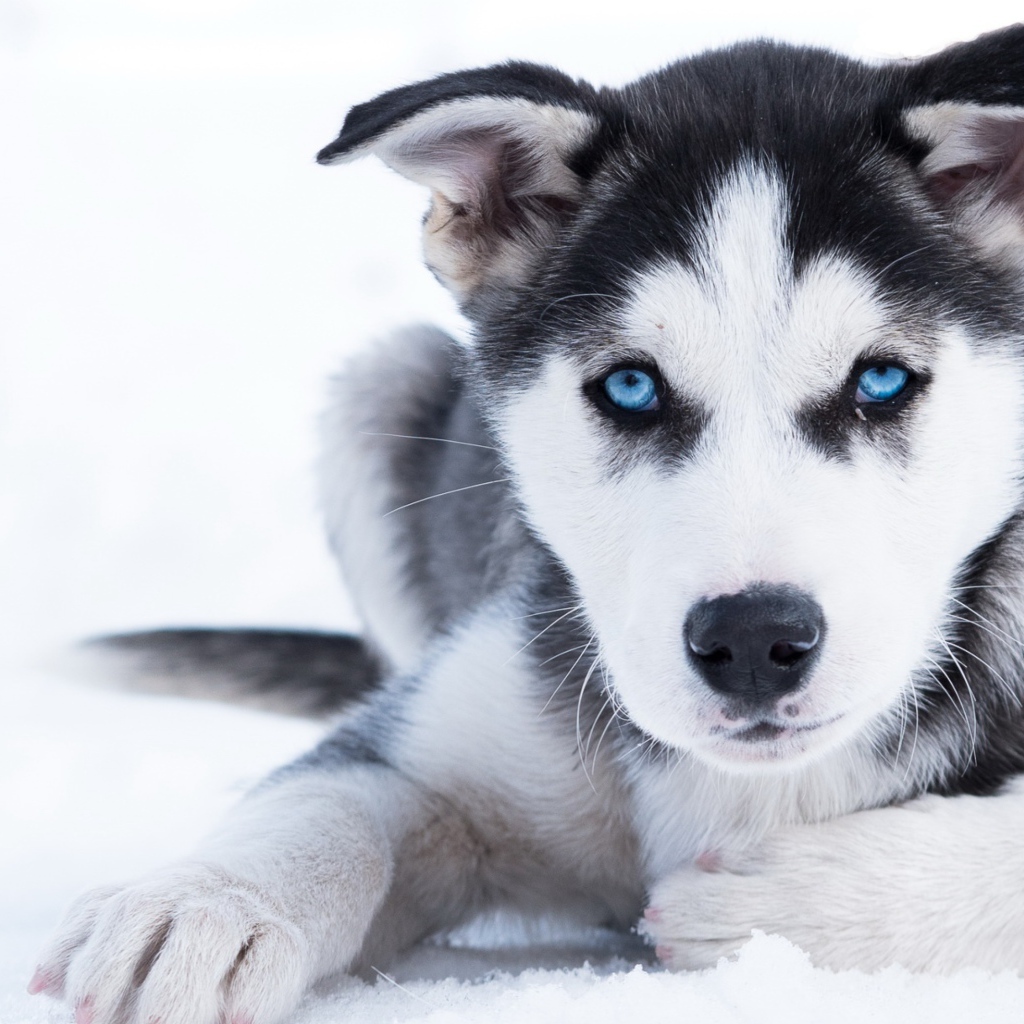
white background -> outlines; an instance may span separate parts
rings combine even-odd
[[[215,706],[109,694],[82,688],[46,666],[62,645],[93,632],[172,624],[259,624],[352,628],[355,620],[321,538],[314,493],[315,421],[327,377],[344,353],[398,324],[426,318],[461,331],[453,305],[417,261],[421,192],[376,164],[320,169],[312,156],[335,135],[347,107],[390,87],[445,71],[515,57],[547,62],[599,83],[618,84],[695,49],[757,35],[828,45],[873,59],[926,53],[1017,19],[1015,3],[979,2],[948,11],[879,1],[830,11],[819,5],[515,0],[505,12],[497,3],[293,0],[0,0],[0,658],[0,1024],[65,1020],[67,1012],[20,994],[38,945],[68,899],[85,886],[129,876],[184,852],[242,787],[313,741],[317,727]],[[412,992],[352,987],[308,1004],[302,1020],[612,1020],[643,1010],[658,1020],[897,1020],[1011,1019],[1024,1003],[1024,983],[1015,980],[867,978],[811,973],[791,947],[764,939],[739,962],[699,979],[635,974],[604,979],[547,974],[471,988],[421,985]]]

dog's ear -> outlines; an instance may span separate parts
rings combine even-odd
[[[1024,273],[1024,25],[1017,25],[953,47],[910,67],[911,95],[922,98],[907,109],[904,122],[911,136],[925,147],[919,168],[935,201],[949,209],[957,228],[985,252]]]
[[[431,189],[432,203],[424,222],[424,251],[427,265],[461,302],[468,303],[492,289],[522,284],[560,231],[578,209],[583,189],[579,159],[596,135],[601,122],[595,89],[544,66],[514,62],[474,71],[455,73],[388,92],[349,111],[338,139],[318,153],[318,161],[327,165],[372,153],[406,177]]]

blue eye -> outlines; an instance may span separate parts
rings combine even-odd
[[[855,400],[859,403],[874,403],[885,402],[895,397],[903,391],[909,379],[909,371],[893,364],[884,364],[870,368],[859,376]]]
[[[659,406],[656,384],[652,376],[640,369],[629,367],[612,372],[603,381],[604,392],[610,402],[618,408],[630,412],[643,412],[656,410]]]

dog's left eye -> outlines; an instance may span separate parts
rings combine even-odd
[[[618,409],[628,412],[649,412],[660,408],[656,382],[650,374],[638,368],[627,367],[613,371],[602,381],[604,393],[610,403]]]
[[[870,367],[862,373],[858,379],[855,401],[862,404],[886,402],[896,397],[905,389],[910,376],[909,371],[895,364],[882,364]]]

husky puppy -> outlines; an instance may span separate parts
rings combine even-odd
[[[303,709],[344,706],[336,728],[315,750],[258,785],[191,859],[130,885],[86,894],[70,911],[32,981],[94,1024],[272,1024],[286,1016],[309,985],[335,972],[380,966],[409,945],[498,906],[645,931],[669,966],[701,968],[736,950],[756,927],[785,935],[831,967],[1024,968],[1024,593],[1024,25],[914,61],[871,66],[828,52],[759,42],[695,56],[619,89],[596,89],[547,67],[513,62],[399,88],[352,110],[321,164],[374,155],[432,193],[424,228],[425,260],[474,325],[469,348],[428,327],[405,330],[339,378],[325,426],[323,497],[330,538],[365,617],[367,639],[176,633],[110,639],[100,646],[150,671],[207,672],[229,691],[247,677],[270,700],[293,680]]]

